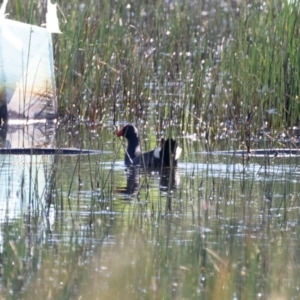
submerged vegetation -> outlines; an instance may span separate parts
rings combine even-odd
[[[250,162],[238,157],[212,157],[198,152],[209,149],[244,149],[298,146],[300,55],[298,60],[300,18],[298,7],[285,1],[203,1],[163,0],[149,1],[73,0],[57,1],[63,14],[59,12],[61,35],[53,35],[60,122],[55,136],[57,147],[91,148],[101,150],[102,155],[70,157],[55,157],[43,162],[27,161],[23,173],[14,173],[19,161],[3,162],[0,175],[5,177],[2,195],[7,201],[1,211],[0,268],[2,277],[0,294],[2,298],[91,299],[223,299],[292,298],[298,296],[299,248],[299,181],[298,158],[253,158]],[[139,127],[144,150],[153,147],[164,136],[173,136],[180,140],[184,155],[178,169],[166,172],[143,172],[139,169],[124,173],[122,145],[113,135],[114,126],[129,122],[135,123]],[[47,1],[17,0],[8,2],[7,11],[13,19],[40,25],[44,22]],[[19,206],[9,206],[15,194]],[[16,181],[17,175],[21,177],[19,190]]]

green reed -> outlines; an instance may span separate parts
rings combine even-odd
[[[222,64],[222,74],[225,75],[224,82],[229,81],[228,90],[220,95],[231,99],[231,103],[235,108],[237,115],[246,115],[248,111],[255,112],[255,120],[262,126],[266,121],[268,130],[272,128],[277,129],[289,127],[287,126],[298,124],[298,117],[299,103],[298,98],[299,90],[298,86],[299,76],[299,59],[297,54],[299,34],[297,29],[298,15],[298,10],[291,6],[285,5],[281,5],[278,9],[276,1],[271,1],[266,3],[264,7],[259,4],[253,4],[251,8],[242,10],[241,16],[237,30],[233,37],[228,43],[223,55]]]
[[[62,34],[54,37],[54,47],[59,109],[61,115],[98,123],[107,120],[125,120],[133,122],[149,120],[149,104],[157,102],[164,105],[156,107],[158,113],[151,118],[163,128],[170,118],[183,131],[206,131],[218,136],[224,125],[222,122],[230,120],[239,127],[242,141],[250,134],[244,128],[248,114],[254,115],[250,121],[251,133],[258,135],[261,127],[271,128],[277,131],[298,123],[299,102],[298,97],[299,92],[298,23],[298,10],[291,5],[271,0],[266,2],[257,2],[248,6],[240,5],[238,13],[235,7],[229,5],[226,10],[216,4],[206,3],[200,1],[192,4],[178,1],[170,5],[162,1],[156,1],[152,3],[141,1],[132,5],[125,1],[107,1],[82,3],[76,0],[66,3],[59,3],[65,17],[60,16]],[[28,0],[22,9],[17,1],[8,8],[12,16],[24,21],[32,20],[38,23],[45,8]]]

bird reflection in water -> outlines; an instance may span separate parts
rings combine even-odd
[[[120,194],[125,196],[125,198],[127,198],[138,194],[139,193],[140,183],[140,168],[137,166],[133,166],[126,168],[125,172],[126,178],[126,186],[121,187],[119,186],[116,187],[115,191]]]
[[[150,179],[153,183],[153,179],[159,179],[159,183],[158,187],[160,191],[169,193],[177,189],[180,183],[180,178],[179,173],[177,168],[172,167],[172,168],[168,167],[159,169],[144,170],[138,166],[131,166],[126,169],[126,186],[122,187],[116,187],[116,192],[124,196],[125,199],[136,196],[139,200],[140,190],[144,188],[149,188],[149,181]]]
[[[163,168],[160,173],[160,190],[166,192],[175,190],[179,187],[180,181],[180,177],[179,175],[178,168]]]

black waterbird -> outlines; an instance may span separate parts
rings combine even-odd
[[[151,168],[177,166],[177,163],[182,151],[182,149],[178,145],[177,141],[172,138],[166,139],[168,140],[161,139],[161,143],[160,147],[158,147],[148,152],[142,153],[141,151],[138,130],[135,126],[131,124],[127,124],[121,128],[122,129],[115,134],[119,137],[123,136],[128,140],[128,144],[127,149],[125,155],[125,165],[142,165],[148,168]]]

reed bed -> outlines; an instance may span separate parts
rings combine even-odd
[[[298,97],[299,75],[298,64],[298,8],[284,1],[258,1],[246,4],[234,1],[230,4],[200,1],[188,3],[181,1],[168,2],[160,1],[141,1],[133,5],[125,1],[104,1],[58,3],[65,16],[60,15],[62,35],[54,36],[54,47],[57,85],[60,114],[69,120],[74,119],[95,123],[129,121],[157,124],[158,130],[171,124],[177,125],[178,130],[190,132],[204,132],[218,139],[223,137],[222,132],[233,127],[238,131],[238,137],[244,144],[248,134],[253,139],[266,138],[266,132],[273,138],[283,130],[298,125],[299,102]],[[23,1],[22,5],[16,0],[9,8],[10,14],[20,20],[41,23],[45,7],[42,1]],[[248,122],[251,130],[246,129]]]

